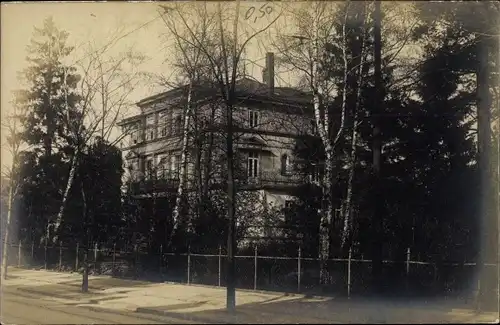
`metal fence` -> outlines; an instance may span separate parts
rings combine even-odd
[[[136,246],[127,251],[112,247],[102,247],[97,244],[87,248],[79,246],[27,244],[21,243],[8,245],[8,264],[20,267],[82,272],[85,250],[87,249],[87,260],[91,274],[101,274],[119,277],[142,279],[152,281],[162,281],[219,286],[226,286],[226,256],[221,246],[215,254],[180,253],[163,252],[161,246],[158,252],[143,252]],[[342,295],[362,294],[368,289],[371,270],[371,260],[353,257],[350,251],[347,257],[328,259],[327,266],[329,280],[326,285],[319,285],[319,274],[320,264],[317,258],[303,257],[299,248],[295,257],[261,256],[256,248],[253,255],[236,256],[237,287],[242,289],[267,290],[290,292],[313,293],[319,290]],[[383,275],[392,288],[415,293],[457,292],[465,289],[475,270],[475,263],[435,263],[412,260],[410,250],[408,248],[405,261],[383,261]],[[497,264],[486,264],[488,273],[497,274]]]

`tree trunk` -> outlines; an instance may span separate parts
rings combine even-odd
[[[173,237],[177,229],[178,225],[179,210],[182,203],[183,194],[186,181],[187,164],[188,148],[189,125],[191,113],[192,87],[192,81],[190,81],[188,91],[187,101],[184,119],[183,128],[182,142],[181,165],[179,173],[179,184],[177,192],[176,200],[172,215],[173,226],[171,232],[169,239],[169,247],[172,242]]]
[[[78,165],[78,160],[80,152],[79,148],[77,148],[73,156],[71,161],[71,165],[67,182],[65,190],[63,196],[59,211],[56,218],[53,229],[53,242],[57,244],[58,238],[58,230],[62,221],[66,205],[69,195],[76,173]]]
[[[88,281],[89,275],[88,256],[88,247],[86,244],[84,252],[83,267],[82,286],[82,291],[83,293],[87,293],[88,291],[88,285],[89,279]]]
[[[197,119],[197,113],[193,114],[193,119],[196,130],[195,139],[196,139],[195,143],[194,162],[195,162],[194,167],[196,187],[196,205],[197,209],[196,213],[199,220],[204,220],[203,215],[204,215],[203,202],[203,168],[202,170],[203,162],[203,149],[204,139],[202,135],[204,125],[200,125]]]
[[[480,185],[480,192],[481,204],[479,220],[479,234],[481,242],[479,246],[477,261],[478,265],[478,283],[479,287],[477,291],[478,295],[477,300],[478,308],[481,308],[480,304],[486,300],[485,294],[487,289],[493,283],[488,277],[486,273],[484,264],[489,260],[493,261],[496,257],[492,253],[492,247],[496,246],[495,238],[493,231],[497,229],[496,224],[494,221],[492,189],[491,184],[492,179],[491,164],[491,100],[489,90],[488,48],[487,41],[485,37],[480,37],[477,51],[478,63],[476,75],[477,79],[477,102],[478,134]]]
[[[381,3],[377,0],[375,3],[374,24],[375,22],[374,35],[374,62],[375,90],[376,96],[374,103],[372,114],[373,126],[373,141],[372,145],[373,163],[373,188],[372,200],[374,206],[373,210],[372,227],[373,232],[372,237],[372,277],[374,282],[375,288],[379,289],[381,282],[383,251],[382,252],[383,238],[383,198],[381,192],[381,144],[379,119],[379,115],[382,110],[383,100],[381,97],[382,86],[381,65]]]
[[[204,167],[204,171],[203,192],[204,198],[208,198],[209,188],[209,183],[211,176],[211,172],[212,172],[211,168],[213,151],[214,145],[214,137],[213,130],[211,128],[208,136],[208,147],[205,152]],[[216,107],[212,107],[210,119],[210,128],[213,127],[215,120]]]
[[[9,187],[8,201],[8,205],[7,218],[5,228],[5,234],[3,243],[2,264],[2,271],[3,279],[7,279],[8,265],[8,256],[9,244],[8,244],[11,227],[12,212],[13,208],[14,192],[12,180],[10,180],[11,183]]]
[[[234,165],[233,140],[232,117],[232,106],[228,104],[226,108],[227,124],[227,137],[226,141],[227,157],[227,202],[228,224],[228,239],[227,246],[228,250],[227,255],[227,299],[226,303],[228,311],[234,312],[236,303],[235,290],[236,284],[235,263],[236,241],[235,199],[236,197],[236,193],[234,181]]]
[[[333,169],[333,149],[326,150],[325,173],[323,182],[322,205],[320,211],[320,217],[321,215],[319,238],[320,246],[319,250],[320,270],[320,284],[329,284],[329,275],[327,265],[327,261],[330,254],[330,235],[331,227],[334,202],[333,201],[332,189]]]
[[[83,208],[83,216],[84,232],[83,230],[84,236],[83,240],[84,246],[83,271],[82,278],[82,292],[88,292],[88,274],[89,270],[88,263],[88,249],[90,245],[89,238],[89,228],[90,230],[87,209],[87,202],[85,193],[84,188],[83,181],[82,179],[81,189]]]
[[[357,158],[356,154],[357,138],[358,133],[356,127],[358,114],[355,112],[351,144],[350,162],[351,166],[350,167],[348,179],[346,200],[344,206],[343,213],[344,221],[343,230],[342,234],[341,247],[345,247],[344,246],[351,234],[352,222],[352,202],[354,181],[356,164]]]

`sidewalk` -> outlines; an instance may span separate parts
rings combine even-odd
[[[309,323],[313,324],[330,323],[467,323],[475,322],[492,323],[499,317],[494,313],[483,313],[479,315],[470,310],[454,309],[450,303],[446,306],[437,302],[425,304],[421,303],[348,300],[329,298],[308,298],[302,295],[287,296],[283,294],[237,291],[237,314],[231,317],[225,312],[226,294],[225,288],[175,284],[163,284],[113,278],[105,276],[89,276],[89,294],[80,294],[81,275],[46,271],[23,270],[12,268],[10,272],[11,278],[1,284],[15,288],[19,291],[68,304],[89,308],[100,308],[117,311],[135,311],[139,313],[161,315],[199,322],[208,323]]]

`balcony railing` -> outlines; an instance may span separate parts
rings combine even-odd
[[[163,178],[161,179],[144,179],[133,182],[131,186],[133,194],[146,194],[162,192],[166,192],[174,190],[174,191],[178,188],[179,182],[179,178]]]
[[[303,184],[308,183],[310,177],[300,174],[295,174],[291,173],[287,174],[283,174],[279,172],[269,171],[263,171],[256,177],[247,177],[249,176],[238,177],[237,182],[238,185],[243,188],[249,188],[254,187],[258,188],[275,187],[292,187],[299,186]]]
[[[235,178],[235,182],[238,188],[243,190],[248,189],[261,189],[278,187],[282,187],[286,188],[295,187],[311,182],[311,177],[307,175],[290,173],[284,175],[280,172],[266,171],[261,171],[258,177],[250,177],[238,172]],[[134,194],[148,194],[162,192],[171,192],[177,190],[179,183],[179,178],[165,178],[163,179],[144,179],[132,183],[132,190]],[[225,188],[226,178],[223,177],[217,182],[210,183],[216,187]],[[192,183],[188,181],[186,188],[186,190],[189,190]]]

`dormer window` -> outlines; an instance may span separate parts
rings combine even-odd
[[[255,110],[249,110],[249,126],[252,128],[254,128],[258,126],[259,124],[259,112]]]

